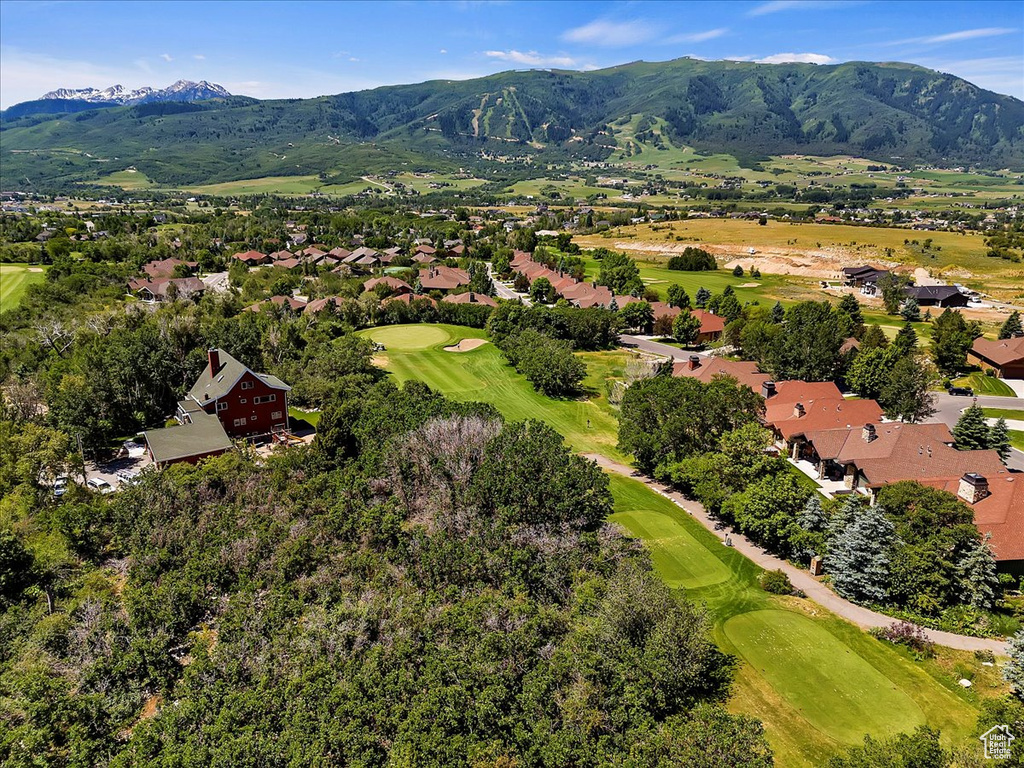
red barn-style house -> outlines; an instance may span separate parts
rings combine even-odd
[[[291,388],[275,376],[256,373],[238,361],[222,349],[211,349],[208,353],[208,364],[189,392],[188,397],[178,404],[177,419],[184,423],[190,420],[190,414],[200,411],[217,416],[227,434],[233,438],[249,438],[288,428],[288,412],[287,395]]]

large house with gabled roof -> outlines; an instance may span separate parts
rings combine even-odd
[[[288,425],[288,407],[287,398],[290,387],[275,376],[256,373],[221,349],[209,349],[208,364],[184,400],[178,403],[177,418],[183,423],[190,423],[193,413],[202,412],[217,417],[228,435],[233,438],[255,437],[286,429]]]

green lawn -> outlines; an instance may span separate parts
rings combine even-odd
[[[0,264],[0,312],[15,308],[30,284],[43,282],[45,276],[45,267],[20,264]]]
[[[953,382],[955,386],[969,387],[973,389],[976,394],[1009,397],[1015,397],[1016,393],[1011,388],[998,378],[986,375],[980,372],[976,372]]]
[[[1024,451],[1024,431],[1018,430],[1008,430],[1011,446],[1019,450]]]
[[[1020,410],[1009,408],[982,408],[984,415],[988,418],[1024,421],[1024,399],[1021,403],[1022,406]]]
[[[974,694],[962,690],[932,662],[916,663],[904,652],[879,641],[809,601],[768,595],[756,583],[760,568],[732,548],[728,548],[685,511],[636,480],[612,474],[609,478],[616,508],[610,520],[649,546],[655,569],[669,586],[708,608],[719,647],[741,659],[729,709],[761,719],[780,766],[818,766],[846,745],[859,743],[866,732],[881,737],[926,723],[942,730],[944,743],[964,743],[977,718]],[[400,381],[418,379],[456,399],[491,402],[509,419],[539,418],[554,426],[576,450],[598,452],[623,461],[615,448],[616,417],[604,394],[604,378],[621,374],[626,352],[582,353],[588,365],[588,398],[577,401],[552,400],[538,393],[506,363],[491,343],[463,353],[446,352],[442,348],[464,338],[486,338],[483,331],[454,326],[418,325],[369,329],[360,333],[387,346],[377,359]],[[956,661],[975,666],[981,664],[965,653]]]

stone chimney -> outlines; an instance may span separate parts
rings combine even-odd
[[[694,370],[700,367],[700,357],[697,355],[690,355],[688,361],[688,366],[689,370]]]
[[[806,411],[804,405],[798,402],[794,405],[793,416],[795,418],[801,418],[805,415]]]
[[[877,433],[874,424],[870,423],[866,423],[863,427],[862,432],[862,437],[865,442],[869,443],[877,439]]]
[[[986,477],[976,473],[967,473],[960,478],[958,489],[958,496],[969,504],[974,504],[985,498],[989,495],[989,485]]]
[[[216,376],[220,369],[219,349],[215,348],[210,348],[208,351],[208,359],[211,372],[211,378]]]
[[[766,381],[762,383],[762,389],[761,394],[764,399],[768,399],[777,394],[776,385],[774,381]]]

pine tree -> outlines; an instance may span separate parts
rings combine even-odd
[[[711,298],[711,292],[703,286],[698,289],[698,290],[695,296],[695,304],[697,308],[704,309]]]
[[[799,514],[797,518],[797,522],[803,530],[810,532],[820,531],[824,530],[827,520],[820,502],[819,495],[816,493],[811,495],[804,507]]]
[[[920,306],[917,300],[913,297],[909,297],[904,303],[900,311],[901,316],[908,322],[918,322],[921,318]]]
[[[1011,684],[1014,693],[1019,699],[1024,699],[1024,628],[1008,639],[1009,655],[1010,659],[1004,667],[1003,678]]]
[[[995,450],[999,455],[1005,465],[1010,455],[1011,446],[1007,424],[1005,419],[999,418],[991,427],[989,431],[988,442],[988,448]]]
[[[910,322],[906,322],[897,334],[893,341],[892,346],[896,354],[897,358],[902,358],[911,353],[916,349],[918,340],[917,335]]]
[[[770,311],[770,318],[771,322],[777,325],[781,325],[784,321],[785,317],[785,311],[781,303],[777,301]]]
[[[1018,337],[1024,335],[1024,328],[1022,324],[1020,313],[1015,310],[1008,317],[1000,329],[998,337],[1000,340]]]
[[[893,542],[894,526],[878,507],[868,507],[858,510],[831,542],[827,563],[836,592],[849,599],[870,603],[882,603],[887,599],[890,570],[889,550]]]
[[[961,557],[957,565],[960,585],[960,593],[964,602],[981,610],[990,609],[994,603],[999,585],[995,560],[988,544],[989,534],[984,542],[978,541],[973,542]]]
[[[873,324],[867,328],[861,341],[860,349],[862,352],[874,348],[883,348],[888,346],[889,342],[879,325]]]
[[[985,449],[989,447],[990,433],[983,411],[979,406],[973,405],[964,410],[952,432],[955,442],[955,447],[960,450],[966,450]]]

